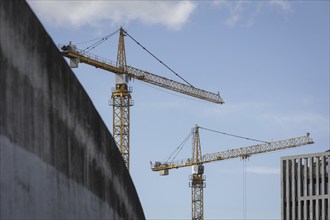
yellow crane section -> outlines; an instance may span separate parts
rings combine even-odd
[[[122,155],[127,168],[129,169],[130,153],[130,108],[133,104],[131,97],[131,90],[128,86],[128,82],[132,78],[174,91],[203,100],[219,104],[223,104],[224,102],[219,93],[214,93],[194,87],[188,83],[186,84],[182,83],[154,74],[127,65],[126,60],[126,56],[124,40],[124,36],[128,35],[132,39],[141,46],[138,42],[134,39],[121,27],[119,30],[119,39],[118,44],[117,59],[116,63],[109,60],[87,52],[83,50],[79,50],[74,44],[64,45],[60,45],[62,55],[70,59],[70,67],[74,68],[78,66],[79,63],[84,63],[116,74],[116,85],[115,89],[112,93],[112,99],[111,104],[113,107],[113,137]]]
[[[309,133],[304,136],[287,139],[283,140],[267,142],[251,146],[238,148],[229,150],[206,154],[202,155],[201,148],[199,130],[200,127],[197,124],[193,130],[193,142],[192,157],[184,160],[179,160],[175,162],[155,162],[151,164],[152,171],[159,171],[161,175],[168,175],[170,169],[176,169],[184,167],[193,166],[193,171],[190,177],[191,183],[190,181],[189,185],[192,189],[192,220],[204,220],[204,201],[203,191],[206,186],[205,183],[204,167],[203,164],[218,161],[241,157],[239,158],[245,159],[253,155],[257,154],[264,153],[296,147],[310,144],[314,143]]]
[[[112,62],[106,59],[92,54],[78,49],[73,50],[68,50],[62,51],[62,55],[68,58],[73,59],[77,59],[81,63],[85,63],[92,66],[120,75],[126,74],[129,77],[161,87],[190,96],[203,100],[212,102],[218,104],[224,104],[224,100],[221,98],[219,93],[214,93],[201,89],[182,83],[148,72],[127,65],[125,69],[119,68]]]
[[[152,171],[164,171],[172,169],[176,169],[184,167],[192,166],[207,163],[234,158],[238,158],[239,157],[244,159],[256,154],[264,153],[274,151],[306,145],[314,143],[308,132],[305,136],[303,136],[282,140],[269,142],[246,147],[231,149],[223,151],[205,154],[202,156],[200,160],[196,160],[194,157],[180,160],[168,163],[154,162],[152,165]],[[195,129],[198,134],[198,125]],[[166,173],[165,171],[161,173]]]

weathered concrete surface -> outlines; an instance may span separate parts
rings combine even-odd
[[[21,1],[0,1],[0,219],[145,219],[144,214],[137,193],[119,152],[112,137],[97,112],[88,96],[58,51],[55,45],[26,3]]]

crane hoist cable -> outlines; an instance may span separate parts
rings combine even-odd
[[[200,127],[198,128],[213,132],[225,135],[234,137],[244,139],[258,142],[265,143],[270,143],[270,142],[259,140],[251,138],[249,138],[237,135],[227,133],[223,132],[210,129],[202,127]]]
[[[177,73],[162,61],[147,49],[136,40],[130,35],[125,31],[124,31],[127,36],[129,37],[137,44],[149,54],[158,61],[169,70],[178,77],[190,86],[193,87],[195,87],[191,84]]]
[[[243,160],[242,164],[243,162],[243,184],[242,188],[243,186],[242,192],[243,190],[243,201],[242,199],[243,207],[243,219],[245,220],[247,216],[247,201],[246,203],[247,199],[247,167],[246,162],[247,158],[241,160]]]
[[[242,198],[243,214],[243,218],[241,219],[247,219],[247,166],[246,162],[248,158],[242,158],[243,167],[242,172],[243,177],[242,188],[243,200]],[[265,143],[270,143],[268,142],[259,140],[251,138],[249,138],[237,135],[230,134],[223,132],[218,131],[206,128],[200,127],[198,128],[225,135],[243,139],[260,142]]]

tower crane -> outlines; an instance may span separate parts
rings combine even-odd
[[[170,169],[175,169],[192,166],[193,168],[192,174],[190,177],[191,182],[188,184],[192,189],[192,220],[204,220],[203,194],[203,190],[206,186],[205,181],[204,168],[203,164],[213,162],[235,158],[239,158],[246,159],[252,155],[270,152],[290,148],[306,145],[314,143],[309,133],[304,136],[287,139],[283,140],[267,142],[260,144],[217,152],[202,155],[200,140],[199,129],[202,128],[197,125],[192,129],[193,137],[192,158],[184,159],[172,162],[152,162],[151,167],[152,171],[159,171],[162,176],[168,175]]]
[[[167,89],[190,96],[203,100],[219,104],[223,104],[224,102],[219,93],[214,93],[194,87],[192,85],[179,82],[145,71],[127,65],[124,38],[127,35],[140,45],[137,41],[133,38],[121,27],[119,30],[119,38],[117,55],[117,59],[116,63],[112,62],[108,60],[79,49],[74,44],[64,45],[65,46],[60,45],[62,55],[70,59],[70,67],[78,67],[78,63],[84,63],[116,74],[115,84],[116,83],[115,89],[112,93],[112,100],[111,104],[113,107],[113,136],[122,155],[126,166],[129,170],[130,152],[130,108],[133,104],[131,97],[132,90],[128,87],[128,81],[132,78],[148,83]]]

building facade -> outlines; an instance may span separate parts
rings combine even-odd
[[[330,151],[326,151],[328,152],[311,154],[283,157],[281,159],[281,216],[282,220],[293,220],[297,219],[302,220],[329,220],[330,218],[329,214],[330,206],[330,196],[329,192],[330,188],[329,180],[330,160]]]

